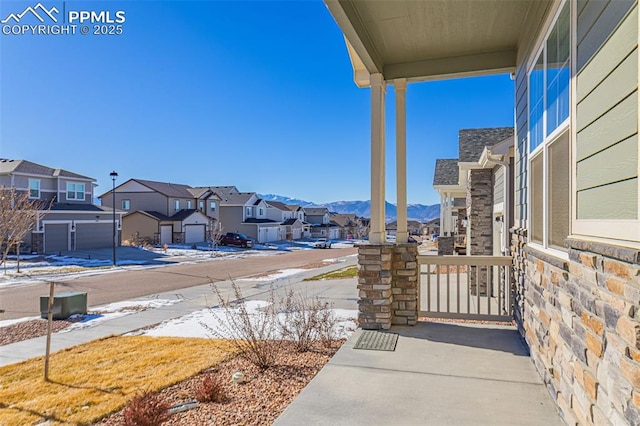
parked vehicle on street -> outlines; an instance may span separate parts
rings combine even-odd
[[[323,249],[331,248],[331,241],[326,238],[318,238],[315,242],[314,244],[314,248],[325,248]]]
[[[253,240],[245,235],[240,233],[227,233],[221,237],[220,241],[220,245],[226,246],[231,245],[239,246],[244,248],[253,247]]]

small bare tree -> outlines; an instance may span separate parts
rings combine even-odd
[[[29,198],[29,193],[6,187],[0,185],[0,264],[3,264],[5,273],[6,273],[6,261],[9,253],[14,247],[19,258],[19,246],[23,243],[24,239],[35,226],[39,216],[42,212],[50,208],[50,203],[40,200]]]
[[[210,219],[209,223],[208,232],[208,241],[212,250],[217,249],[218,246],[223,235],[223,230],[222,223],[214,219]]]

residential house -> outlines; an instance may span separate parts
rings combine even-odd
[[[407,220],[407,232],[411,235],[422,235],[424,226],[421,222],[414,220]],[[393,221],[386,224],[387,234],[391,236],[396,236],[397,228],[397,221]]]
[[[280,231],[279,240],[297,240],[302,238],[303,227],[303,222],[297,218],[296,212],[289,208],[286,204],[275,201],[266,201],[267,209],[267,218],[277,221],[280,221]]]
[[[336,223],[340,228],[340,238],[345,239],[358,239],[364,237],[364,229],[361,218],[354,214],[339,214],[341,213],[330,212],[330,221]]]
[[[409,296],[417,291],[402,293],[416,262],[382,262],[383,257],[408,259],[414,251],[399,241],[390,247],[385,240],[385,157],[390,145],[385,143],[385,92],[395,91],[398,211],[406,211],[406,91],[419,82],[509,72],[513,78],[515,103],[514,188],[507,203],[513,207],[514,225],[510,230],[515,321],[530,350],[532,360],[567,424],[640,424],[640,407],[634,395],[640,395],[640,316],[635,308],[640,302],[640,232],[638,114],[638,1],[579,0],[451,2],[395,2],[324,0],[344,35],[356,85],[371,88],[371,230],[368,244],[360,247],[363,259],[361,283],[360,325],[366,328],[388,328],[393,323],[415,323],[422,301]],[[403,293],[403,305],[416,305],[416,312],[408,311],[395,300],[378,300],[365,288],[387,286],[390,294]],[[380,262],[371,268],[376,255]]]
[[[439,236],[440,228],[440,220],[441,219],[437,218],[429,221],[424,225],[423,234],[427,236],[432,236],[438,234]]]
[[[443,204],[440,218],[446,222],[446,227],[442,230],[448,234],[439,237],[439,254],[451,254],[454,246],[453,238],[462,234],[465,238],[456,242],[459,247],[464,246],[466,253],[480,255],[497,255],[505,253],[508,246],[508,231],[513,225],[513,210],[504,198],[509,196],[508,190],[513,188],[513,148],[514,142],[513,127],[499,128],[467,129],[460,130],[458,139],[459,159],[437,159],[434,177],[434,188],[440,193]]]
[[[62,169],[53,168],[25,160],[0,159],[0,185],[29,193],[29,198],[46,202],[48,209],[42,212],[30,236],[25,243],[30,245],[30,251],[36,253],[55,253],[76,250],[111,247],[114,241],[113,228],[113,211],[93,204],[95,179]],[[122,211],[115,211],[116,233],[120,232]]]
[[[276,241],[280,239],[280,221],[268,218],[267,213],[267,203],[254,192],[239,192],[235,189],[226,193],[219,194],[221,198],[220,205],[220,220],[225,232],[238,232],[244,234],[260,243]]]
[[[311,238],[311,224],[308,223],[306,219],[306,214],[304,208],[298,205],[287,205],[288,208],[294,212],[294,217],[298,219],[302,224],[302,229],[301,238]]]
[[[316,238],[325,237],[331,239],[338,239],[340,236],[340,229],[338,225],[330,220],[330,211],[325,207],[305,207],[304,209],[306,220],[311,226],[310,230],[311,232],[311,237]]]
[[[211,191],[200,188],[194,189],[187,185],[138,179],[130,179],[115,188],[115,192],[109,191],[99,197],[103,206],[111,208],[115,199],[115,207],[127,212],[123,218],[122,235],[123,240],[136,243],[183,244],[191,244],[207,241],[209,237],[208,233],[217,226],[219,220],[218,205],[220,197]]]

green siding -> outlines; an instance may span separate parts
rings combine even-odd
[[[637,177],[638,140],[637,134],[623,141],[577,164],[577,187],[578,191],[632,178]]]
[[[584,67],[607,40],[634,4],[636,0],[611,0],[607,1],[597,0],[590,0],[581,11],[578,17],[578,25],[577,32],[579,37],[578,41],[577,58],[577,68],[580,72]]]
[[[610,39],[592,59],[588,67],[583,70],[579,75],[579,83],[577,89],[577,98],[578,102],[582,101],[612,70],[612,64],[619,64],[634,50],[638,43],[637,10],[635,6],[633,10]]]
[[[576,159],[577,219],[637,219],[638,213],[638,63],[638,7],[634,7],[622,22],[612,22],[613,16],[623,16],[621,6],[615,6],[609,1],[595,20],[593,11],[604,5],[586,5],[578,20],[578,25],[585,33],[581,33],[586,41],[594,30],[605,28],[617,28],[613,33],[598,34],[597,38],[603,40],[588,58],[579,58],[585,65],[577,75],[577,126]],[[589,21],[580,22],[583,17]],[[603,25],[599,20],[607,20]]]
[[[637,48],[584,99],[578,103],[577,114],[577,127],[578,132],[596,120],[607,111],[612,108],[637,89],[638,64],[637,61]],[[577,85],[581,86],[581,78],[579,74]]]
[[[578,192],[577,197],[578,219],[637,219],[638,203],[638,179],[634,178],[629,180]]]
[[[587,127],[577,134],[577,160],[580,161],[605,149],[637,133],[638,117],[638,93],[634,92],[615,107],[608,112],[592,125]]]

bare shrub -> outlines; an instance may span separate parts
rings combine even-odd
[[[168,411],[170,404],[166,401],[157,393],[144,392],[133,399],[123,411],[125,426],[156,426],[167,420],[170,415]]]
[[[224,391],[221,381],[212,374],[206,374],[203,379],[197,388],[195,397],[197,401],[202,402],[223,402],[225,398]]]
[[[317,297],[313,298],[309,298],[302,294],[294,292],[290,289],[282,303],[284,310],[284,317],[280,322],[280,326],[284,337],[293,341],[295,349],[300,352],[305,352],[311,349],[316,342],[320,341],[326,346],[325,342],[327,339],[331,340],[335,335],[335,326],[337,321],[332,310],[332,305],[326,302],[320,301]]]
[[[338,321],[333,310],[325,306],[324,309],[319,310],[317,314],[318,318],[317,320],[318,326],[318,336],[321,343],[325,348],[330,348],[337,339],[338,341],[338,332],[337,327]]]
[[[230,343],[245,359],[263,370],[275,365],[278,349],[283,344],[279,334],[278,325],[278,311],[275,302],[275,293],[273,289],[269,292],[268,304],[263,308],[249,313],[240,289],[233,279],[232,284],[234,302],[224,298],[217,286],[212,282],[213,287],[219,302],[219,306],[224,314],[224,318],[214,315],[219,330],[202,323],[214,337],[231,339]]]

